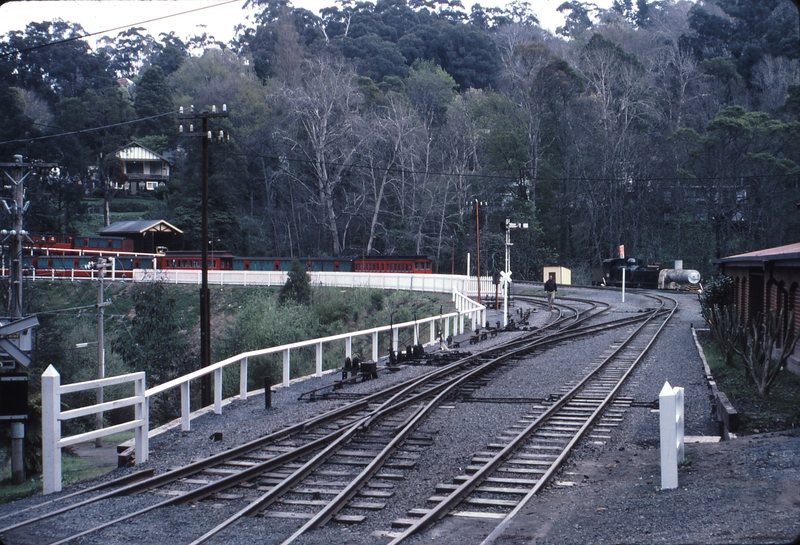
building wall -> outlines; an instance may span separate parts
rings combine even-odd
[[[734,280],[734,303],[738,308],[740,317],[747,319],[760,312],[764,313],[782,308],[787,314],[790,310],[794,315],[793,332],[800,331],[800,279],[800,267],[792,266],[780,266],[768,267],[766,271],[755,271],[751,268],[727,264],[723,273]],[[800,375],[800,342],[787,363],[787,368],[796,374]],[[754,293],[752,289],[759,289],[759,279],[754,277],[763,273],[761,293]]]

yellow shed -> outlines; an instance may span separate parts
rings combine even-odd
[[[555,273],[555,279],[557,284],[566,285],[571,285],[571,273],[570,269],[564,267],[554,266],[547,266],[543,268],[543,281],[546,281],[550,273]]]

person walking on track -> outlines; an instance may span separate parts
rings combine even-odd
[[[557,285],[555,279],[555,273],[550,273],[548,279],[544,285],[544,290],[547,296],[548,305],[550,310],[553,310],[554,306],[554,301],[557,290]]]

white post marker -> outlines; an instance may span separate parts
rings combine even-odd
[[[660,429],[661,483],[661,489],[674,489],[678,487],[678,464],[684,460],[684,389],[680,387],[672,387],[666,381],[659,395]]]
[[[625,263],[623,260],[622,277],[622,302],[625,303],[625,288],[626,272]],[[625,256],[625,250],[624,245],[619,245],[619,257],[624,260]]]
[[[503,312],[504,319],[503,323],[504,327],[508,325],[508,293],[510,285],[512,282],[511,278],[512,272],[510,271],[506,272],[501,270],[500,275],[500,281],[503,288],[504,306],[504,314]]]

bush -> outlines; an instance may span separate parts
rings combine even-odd
[[[720,275],[709,280],[699,297],[702,315],[706,321],[712,320],[712,312],[715,307],[720,308],[727,307],[733,303],[734,288],[732,279],[728,277]]]
[[[110,205],[110,211],[119,213],[130,212],[145,212],[149,211],[149,207],[148,203],[138,199],[114,199]]]

